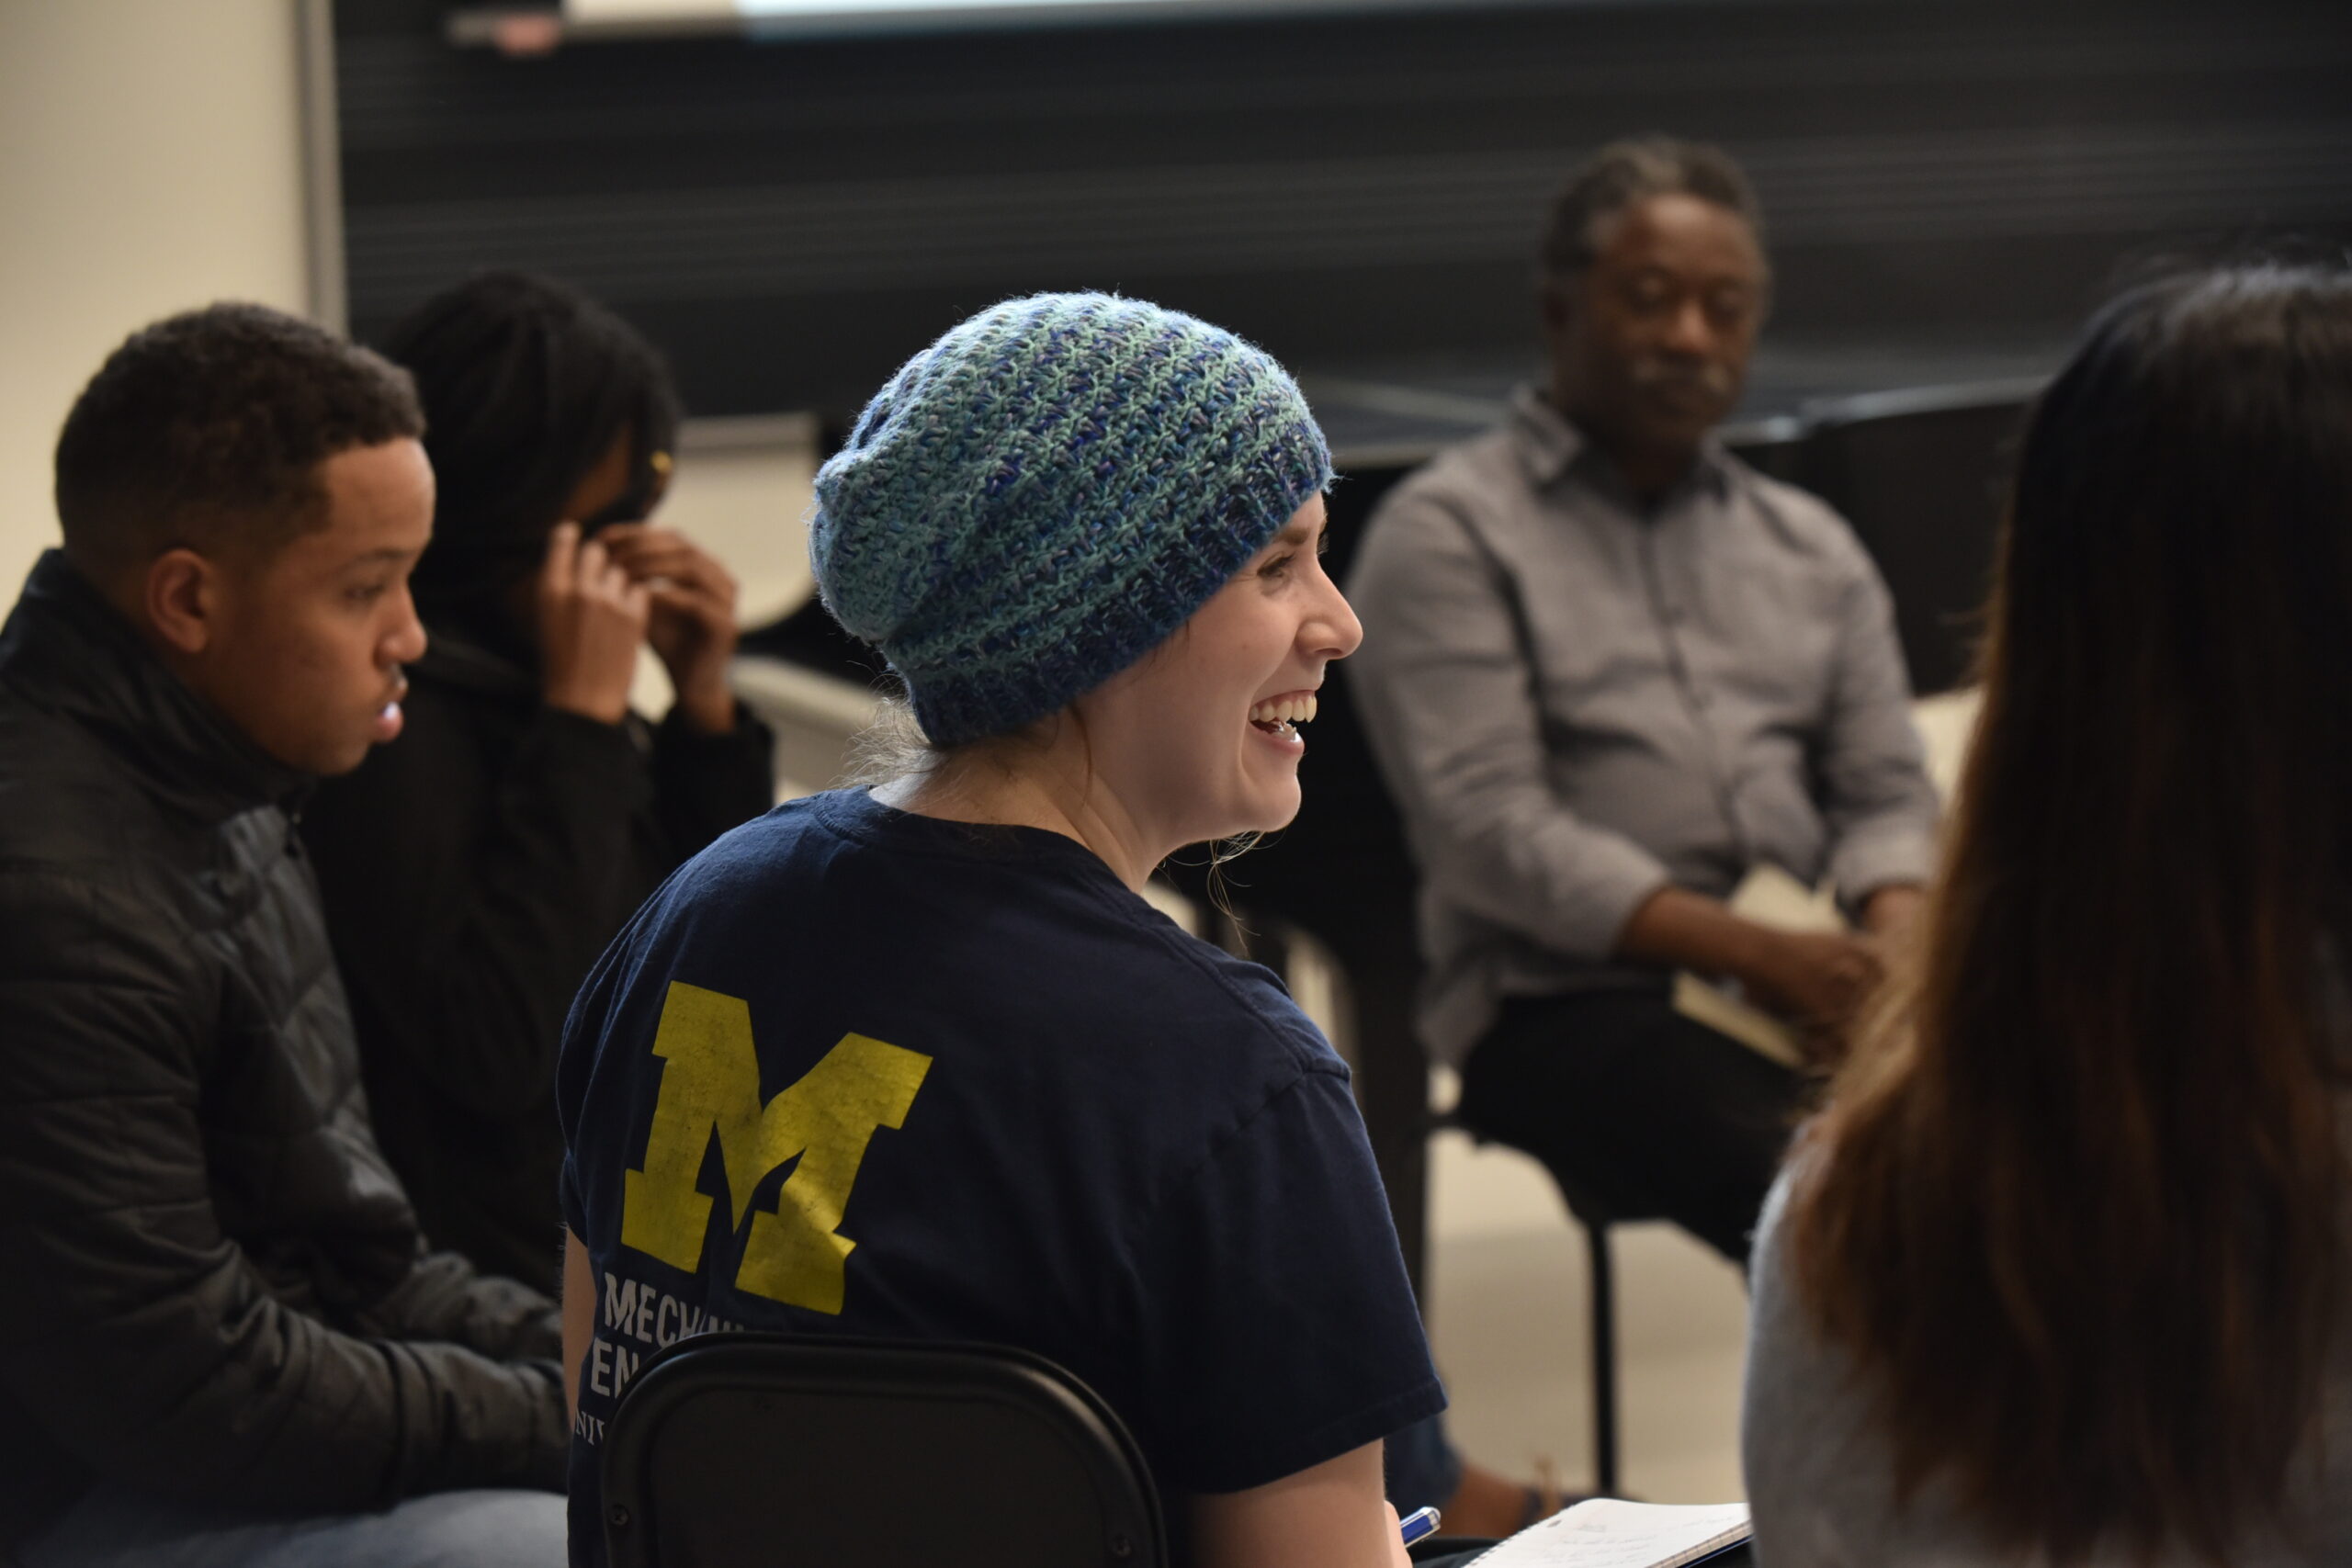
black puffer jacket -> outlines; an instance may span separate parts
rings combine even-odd
[[[57,552],[40,560],[0,636],[0,1543],[23,1540],[96,1479],[182,1498],[295,1511],[356,1511],[428,1491],[483,1485],[560,1486],[566,1432],[554,1317],[546,1298],[424,1249],[412,1211],[370,1134],[345,994],[332,963],[312,876],[285,807],[308,782],[267,760],[189,692]]]

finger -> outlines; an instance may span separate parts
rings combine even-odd
[[[719,591],[715,585],[694,579],[665,574],[641,575],[631,573],[631,579],[650,590],[686,595],[707,602],[717,607],[727,608],[731,603],[731,596]]]
[[[624,533],[618,527],[611,531],[621,536],[611,542],[616,558],[630,563],[633,570],[643,572],[650,570],[648,563],[673,558],[684,551],[684,546],[674,535],[665,536],[662,532],[642,525],[629,525]]]
[[[633,580],[645,583],[672,582],[685,584],[696,584],[700,581],[691,563],[681,560],[660,560],[641,555],[633,555],[620,558],[620,563]]]
[[[645,584],[653,606],[663,611],[689,617],[714,628],[732,628],[735,624],[731,604],[693,589],[669,584]]]
[[[616,560],[607,560],[599,575],[599,589],[606,597],[618,601],[638,584],[626,567]]]
[[[540,586],[543,592],[559,593],[571,586],[575,580],[576,558],[580,546],[580,528],[577,523],[566,520],[558,523],[550,534],[541,572]]]
[[[1385,1517],[1385,1538],[1389,1545],[1389,1557],[1392,1565],[1401,1563],[1410,1568],[1410,1558],[1403,1544],[1400,1520],[1394,1504],[1384,1501],[1384,1510]]]
[[[616,548],[633,559],[641,558],[689,562],[705,572],[724,572],[716,558],[677,529],[662,525],[638,524],[617,526],[607,533],[627,532],[616,542]]]
[[[623,537],[635,541],[674,539],[680,536],[675,529],[639,518],[614,525],[611,531]]]
[[[715,584],[727,576],[715,559],[684,541],[654,542],[640,540],[615,551],[616,558],[623,562],[633,575],[641,579],[658,577]]]
[[[579,571],[582,589],[608,602],[616,601],[629,579],[627,570],[613,559],[599,540],[592,540],[582,547]]]
[[[632,573],[632,578],[658,594],[667,595],[672,604],[715,621],[733,621],[735,615],[735,595],[729,587],[688,578],[661,574],[639,576]]]

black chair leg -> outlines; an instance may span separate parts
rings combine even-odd
[[[1584,1224],[1589,1253],[1594,1443],[1597,1494],[1615,1496],[1619,1491],[1617,1367],[1615,1349],[1613,1282],[1608,1224],[1589,1222]]]

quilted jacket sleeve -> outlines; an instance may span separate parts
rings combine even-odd
[[[554,1304],[538,1292],[516,1281],[482,1273],[462,1256],[447,1251],[422,1254],[399,1286],[358,1314],[360,1330],[391,1338],[449,1340],[499,1359],[560,1359],[560,1320]]]
[[[9,1258],[10,1288],[0,1292],[0,1387],[50,1442],[104,1477],[161,1494],[242,1506],[334,1510],[374,1507],[418,1492],[485,1485],[560,1486],[565,1427],[558,1371],[550,1362],[498,1359],[452,1342],[365,1337],[341,1332],[277,1299],[216,1214],[198,1106],[209,1026],[223,1015],[222,980],[194,942],[118,884],[23,866],[0,869],[0,1255]]]

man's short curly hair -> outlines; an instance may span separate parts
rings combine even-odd
[[[1602,223],[1637,203],[1662,196],[1685,195],[1724,208],[1747,221],[1761,247],[1765,236],[1761,207],[1745,173],[1729,155],[1713,145],[1662,136],[1648,136],[1618,141],[1603,146],[1572,174],[1555,199],[1541,243],[1539,271],[1543,278],[1570,277],[1588,270],[1598,255]]]
[[[133,334],[111,354],[68,412],[55,452],[55,500],[68,553],[85,566],[107,573],[138,567],[175,547],[265,556],[324,519],[319,466],[342,451],[423,435],[424,419],[408,374],[377,355],[300,319],[254,304],[224,303],[167,318]]]

